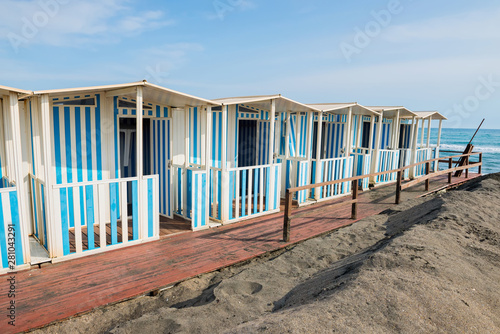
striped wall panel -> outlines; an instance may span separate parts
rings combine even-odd
[[[392,127],[392,120],[389,120],[384,118],[383,120],[382,127],[381,142],[380,149],[385,149],[390,146],[390,142]]]
[[[268,121],[258,121],[257,142],[257,165],[265,165],[269,163],[269,155],[270,145],[270,122]]]
[[[323,149],[322,156],[323,159],[328,159],[337,158],[342,156],[341,149],[344,148],[344,133],[346,125],[344,123],[334,122],[325,123],[322,133],[323,139],[325,144]]]
[[[87,181],[102,180],[103,169],[102,164],[102,145],[100,95],[95,95],[96,106],[53,106],[54,156],[56,179],[57,184],[82,182]],[[60,192],[61,201],[78,202],[83,208],[83,187],[76,189],[70,188],[67,193],[62,188]],[[75,212],[75,207],[69,206],[69,220],[63,230],[74,226],[75,220],[84,225],[79,210]],[[80,96],[53,99],[53,102],[80,98]],[[66,220],[61,217],[64,225]],[[88,95],[84,97],[92,97]]]
[[[207,208],[205,199],[205,195],[207,188],[207,176],[206,172],[187,170],[188,185],[187,190],[188,191],[187,196],[188,200],[187,205],[187,217],[191,220],[193,229],[197,229],[205,227],[208,225],[207,216]]]
[[[172,181],[171,168],[169,168],[169,162],[172,158],[171,147],[170,148],[172,120],[168,119],[153,119],[151,124],[152,146],[151,158],[152,162],[152,174],[159,175],[159,206],[160,214],[170,217],[172,217],[173,211],[171,203],[172,196],[171,191],[171,185]]]
[[[11,260],[13,255],[15,255],[16,265],[24,264],[23,251],[23,247],[21,237],[18,197],[17,191],[14,187],[12,190],[6,191],[2,191],[0,194],[0,268],[5,269],[9,268],[9,255]],[[14,235],[8,234],[14,232]]]

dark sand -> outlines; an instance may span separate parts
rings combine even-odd
[[[365,219],[353,225],[250,262],[185,281],[153,297],[144,296],[122,303],[101,308],[89,313],[37,331],[37,333],[238,333],[333,333],[500,333],[500,173],[467,184],[459,189],[434,196],[408,201],[382,214]]]

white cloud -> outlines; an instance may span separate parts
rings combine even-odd
[[[253,1],[249,0],[213,0],[212,3],[213,11],[205,15],[207,19],[212,20],[224,20],[225,17],[236,11],[242,12],[253,9],[257,7]]]
[[[115,42],[127,36],[136,35],[174,23],[174,21],[165,18],[165,14],[161,11],[138,11],[133,8],[128,0],[89,0],[85,1],[67,0],[31,0],[25,1],[7,0],[2,3],[2,11],[0,11],[0,39],[6,39],[20,47],[30,44],[43,44],[57,46],[86,47],[93,44]]]
[[[439,17],[406,24],[390,26],[383,34],[382,38],[391,42],[402,42],[429,41],[438,41],[442,40],[451,41],[464,40],[471,41],[498,41],[500,37],[498,33],[500,29],[500,9],[483,9],[463,13]]]

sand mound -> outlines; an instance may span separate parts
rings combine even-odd
[[[97,333],[101,332],[122,333],[216,333],[220,332],[249,333],[261,332],[280,333],[330,332],[357,333],[361,332],[380,333],[395,332],[500,333],[500,196],[500,175],[492,175],[442,195],[408,201],[380,215],[368,218],[348,227],[243,265],[226,269],[186,281],[156,297],[145,297],[100,309],[88,314],[41,330],[47,333]]]

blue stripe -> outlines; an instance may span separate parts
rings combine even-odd
[[[67,256],[70,252],[69,237],[68,214],[67,191],[66,187],[65,189],[60,189],[61,216],[62,237],[63,241],[63,254]]]
[[[266,211],[269,211],[270,209],[270,198],[269,194],[270,186],[269,180],[270,172],[270,167],[267,167],[266,170],[267,181],[266,184],[266,204],[265,202]]]
[[[253,213],[256,214],[258,210],[257,201],[257,199],[259,195],[259,169],[255,169],[254,172],[254,190],[253,194],[254,200],[254,208]]]
[[[166,121],[162,119],[161,123],[162,127],[162,141],[164,144],[164,151],[160,153],[162,158],[163,164],[163,168],[161,177],[162,181],[161,186],[163,194],[162,198],[163,206],[163,210],[165,210],[161,213],[167,214],[166,209],[166,205],[165,200],[167,196],[166,197],[165,177],[167,172],[167,168],[166,163],[167,165],[166,156],[166,151],[165,146],[168,146],[169,144],[170,143],[165,140],[166,138]]]
[[[117,195],[116,197],[117,189],[117,183],[110,183],[110,228],[111,240],[111,244],[114,245],[118,243],[117,234],[118,236],[117,227],[117,219],[118,215],[117,210]]]
[[[132,185],[132,223],[133,235],[132,240],[138,240],[139,236],[138,225],[138,191],[137,186],[138,181],[131,181]]]
[[[194,107],[196,108],[193,108],[193,117],[194,121],[193,128],[193,159],[194,163],[199,164],[198,155],[198,108]]]
[[[4,215],[3,211],[2,198],[3,196],[4,195],[0,194],[0,253],[2,257],[1,259],[2,261],[2,268],[8,268],[7,246],[7,241],[5,227]]]
[[[206,194],[206,190],[207,184],[206,186],[207,180],[207,175],[205,174],[201,174],[202,180],[202,190],[201,188],[202,196],[202,204],[201,202],[202,207],[201,212],[202,216],[200,220],[200,224],[201,226],[205,226],[207,225],[206,216],[206,209],[207,211],[206,204],[205,196]]]
[[[62,182],[61,159],[61,153],[60,132],[59,108],[54,106],[53,110],[54,135],[55,146],[54,155],[55,153],[56,180],[57,184],[61,184]]]
[[[153,237],[153,223],[154,219],[153,204],[153,181],[152,179],[148,179],[148,237]]]
[[[118,159],[119,161],[118,154],[119,154],[118,149],[118,101],[118,97],[114,97],[114,139],[115,159],[115,178],[119,178],[119,168]],[[91,179],[88,180],[91,181]]]
[[[102,161],[101,146],[102,148],[101,139],[101,124],[100,101],[100,95],[96,93],[96,102],[95,115],[96,137],[96,154],[97,174],[97,178],[98,180],[102,180]]]
[[[13,191],[9,193],[10,200],[11,216],[12,224],[14,225],[15,237],[15,245],[16,265],[20,265],[24,264],[24,261],[22,244],[19,213],[18,198],[17,191]]]
[[[241,215],[242,217],[246,216],[245,212],[246,198],[246,190],[247,174],[247,170],[242,170],[242,190],[241,211]]]
[[[91,110],[90,106],[85,108],[86,128],[86,140],[87,162],[87,175],[88,181],[93,181],[92,153],[92,149],[91,118]],[[118,157],[117,134],[115,130],[115,148],[116,156],[115,154],[116,160],[116,172],[117,178],[119,174]],[[117,115],[115,118],[115,127],[117,130]]]
[[[86,193],[86,202],[87,224],[87,234],[88,246],[88,250],[91,250],[95,248],[94,243],[94,225],[95,221],[94,216],[95,213],[93,201],[93,186],[89,185],[85,187]]]
[[[199,221],[198,212],[198,206],[199,204],[196,197],[193,202],[194,207],[193,208],[193,216],[192,220],[193,224],[193,227],[196,228],[198,227],[198,219]],[[198,192],[199,175],[196,173],[194,173],[194,191],[191,192],[190,196],[196,196],[196,195]]]

